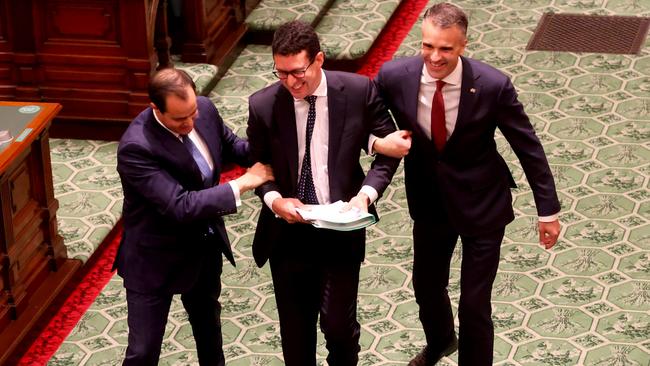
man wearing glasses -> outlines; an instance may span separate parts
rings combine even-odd
[[[356,365],[358,360],[360,327],[356,319],[356,304],[360,266],[365,250],[365,229],[345,232],[314,228],[295,211],[306,204],[326,204],[341,200],[360,210],[377,214],[372,204],[388,186],[400,160],[377,155],[366,176],[359,163],[360,150],[368,148],[369,134],[382,137],[394,131],[394,125],[372,82],[364,76],[342,72],[324,71],[322,67],[324,60],[317,35],[309,25],[299,22],[289,22],[280,27],[274,35],[272,49],[276,75],[280,81],[253,94],[249,102],[248,136],[253,160],[271,164],[276,182],[260,186],[257,191],[264,201],[253,244],[253,256],[260,267],[269,259],[279,316],[285,365],[309,366],[316,365],[316,324],[320,314],[320,327],[325,336],[329,365]]]

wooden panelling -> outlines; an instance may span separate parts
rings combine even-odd
[[[169,59],[169,38],[166,33],[165,1],[159,0],[0,0],[0,99],[56,102],[63,105],[63,109],[51,129],[52,137],[97,138],[119,138],[131,120],[147,106],[147,86],[149,78],[158,65],[158,57],[164,65]],[[182,60],[188,62],[205,62],[227,67],[228,57],[245,32],[243,0],[183,0],[183,31]]]
[[[25,208],[31,197],[31,189],[30,178],[27,163],[17,169],[9,178],[10,192],[10,200],[13,217],[16,218],[21,210]]]
[[[4,79],[9,80],[12,74],[12,72],[13,68],[7,65],[7,66],[0,64],[0,79]]]
[[[62,1],[48,1],[44,14],[45,28],[43,43],[82,43],[87,42],[119,45],[118,39],[119,19],[116,4],[112,1],[77,2],[73,3]]]
[[[182,58],[184,62],[205,62],[223,66],[229,55],[236,47],[246,31],[246,26],[244,22],[244,4],[236,0],[204,0],[202,1],[183,1],[183,9],[185,21],[185,38],[182,48]]]
[[[22,250],[22,247],[33,238],[39,230],[43,229],[39,227],[43,224],[43,220],[39,216],[40,208],[36,200],[30,199],[27,205],[26,204],[13,219],[13,228],[16,236],[16,240],[12,244],[7,246],[7,254],[12,258],[17,257]]]
[[[49,86],[66,85],[77,88],[89,85],[124,85],[127,80],[127,70],[121,69],[100,69],[89,67],[66,67],[50,66],[43,69],[43,82]]]

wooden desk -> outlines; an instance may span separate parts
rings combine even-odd
[[[56,213],[59,202],[54,198],[49,146],[49,128],[52,120],[61,108],[60,104],[38,103],[0,102],[0,130],[9,130],[14,139],[8,143],[0,145],[0,333],[0,365],[21,341],[80,266],[81,261],[68,259],[65,246],[57,231]]]

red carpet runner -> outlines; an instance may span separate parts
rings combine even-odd
[[[66,300],[57,313],[19,361],[18,365],[31,366],[45,365],[62,343],[114,274],[111,269],[117,250],[121,235],[121,227],[110,241],[93,255],[98,258],[79,284]],[[390,60],[412,27],[428,0],[403,0],[369,51],[366,63],[358,70],[359,74],[374,77],[384,62]],[[221,179],[224,183],[243,174],[244,169],[235,167],[222,175]]]

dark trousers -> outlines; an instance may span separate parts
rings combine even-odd
[[[461,279],[460,284],[461,292],[459,304],[459,366],[492,365],[493,355],[494,331],[491,315],[491,291],[498,267],[501,243],[504,233],[504,228],[499,228],[491,232],[474,237],[460,235],[452,229],[448,222],[437,219],[425,220],[420,219],[415,221],[413,231],[414,251],[413,283],[416,300],[420,309],[419,314],[429,347],[433,352],[438,352],[445,348],[453,337],[454,325],[451,305],[447,289],[449,282],[449,273],[451,257],[458,238],[461,237],[462,247]]]
[[[316,366],[317,321],[320,314],[320,327],[324,335],[329,353],[327,359],[329,365],[334,366],[356,365],[358,361],[360,330],[360,326],[356,318],[356,312],[360,265],[360,260],[355,256],[336,256],[335,250],[329,255],[322,255],[296,250],[295,252],[275,255],[271,257],[270,263],[280,323],[284,361],[287,366]],[[326,245],[323,240],[326,235],[320,237],[300,238],[303,246],[317,246]],[[340,243],[335,244],[330,242],[330,248]]]
[[[127,289],[128,323],[129,330],[127,351],[123,364],[128,366],[133,365],[158,365],[161,347],[173,294],[157,294],[141,293]],[[225,362],[222,346],[221,324],[220,319],[221,306],[218,300],[222,286],[218,280],[214,281],[214,275],[201,276],[195,286],[180,296],[188,316],[196,343],[199,365],[213,365],[224,366]]]

